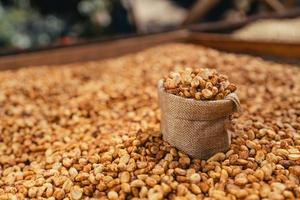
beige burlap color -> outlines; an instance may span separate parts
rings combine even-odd
[[[173,146],[195,158],[202,159],[207,159],[214,154],[218,152],[224,152],[229,148],[230,142],[230,135],[226,130],[226,126],[229,122],[229,116],[240,109],[240,104],[237,95],[234,93],[228,95],[224,100],[204,101],[189,99],[178,96],[165,92],[162,79],[158,84],[159,103],[161,110],[161,131],[163,135],[163,139]]]

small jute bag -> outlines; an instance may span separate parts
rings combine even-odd
[[[229,116],[240,109],[240,103],[236,94],[232,93],[226,96],[227,97],[223,100],[201,101],[192,99],[185,98],[168,93],[164,90],[163,81],[159,80],[158,87],[159,103],[161,111],[161,130],[163,137],[163,139],[173,146],[194,158],[203,159],[207,159],[216,153],[227,151],[231,142],[230,134],[226,130],[226,126],[230,123]]]

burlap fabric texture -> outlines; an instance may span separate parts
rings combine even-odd
[[[202,159],[206,159],[218,152],[223,152],[228,150],[231,141],[230,134],[226,131],[226,127],[228,124],[230,115],[240,110],[240,101],[235,93],[230,94],[223,100],[202,101],[185,98],[168,93],[164,90],[163,81],[159,80],[158,87],[159,103],[161,111],[161,130],[163,137],[163,139],[173,146],[194,158]]]

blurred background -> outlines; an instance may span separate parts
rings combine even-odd
[[[89,41],[95,39],[132,34],[142,34],[165,31],[187,27],[194,25],[217,22],[235,22],[253,16],[271,13],[284,14],[299,9],[300,4],[300,0],[0,0],[0,53],[4,54],[7,52],[18,50],[19,51],[35,48],[44,48],[56,46],[74,44]],[[281,19],[260,21],[253,25],[249,25],[232,33],[235,37],[239,38],[270,39],[274,38],[279,40],[300,41],[300,19],[296,17],[292,19]]]

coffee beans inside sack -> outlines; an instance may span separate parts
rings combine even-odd
[[[172,72],[166,77],[158,83],[159,102],[161,110],[161,129],[164,140],[186,153],[195,158],[206,159],[218,152],[228,150],[230,143],[230,135],[226,128],[230,122],[230,116],[235,112],[239,110],[240,106],[239,100],[237,96],[234,92],[237,88],[234,84],[230,83],[227,76],[217,73],[217,71],[205,68],[201,68],[195,69],[187,68],[180,71]]]

